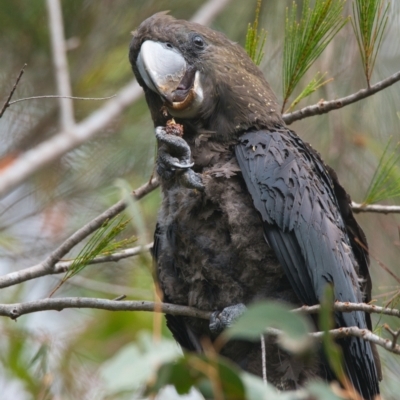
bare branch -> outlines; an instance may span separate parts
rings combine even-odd
[[[400,354],[400,346],[387,339],[382,338],[367,329],[361,329],[357,327],[342,327],[344,328],[339,328],[328,331],[331,336],[336,339],[350,337],[348,336],[358,337],[362,339],[376,344],[395,354]],[[278,336],[282,334],[281,330],[273,328],[267,328],[266,333],[271,335]],[[308,335],[318,340],[322,339],[325,332],[320,331],[318,332],[313,332]]]
[[[385,315],[394,316],[400,318],[400,310],[390,308],[386,308],[369,304],[361,303],[339,302],[335,302],[333,307],[335,311],[346,312],[358,311],[362,311],[368,313],[384,314]],[[320,309],[320,304],[310,306],[303,306],[299,308],[293,310],[293,312],[303,312],[309,314],[314,314],[318,313]]]
[[[353,202],[352,203],[352,209],[355,213],[366,212],[381,213],[385,214],[394,213],[400,213],[400,206],[396,206],[376,205],[365,205]]]
[[[53,274],[59,272],[54,272],[54,265],[72,249],[76,245],[97,229],[102,226],[105,221],[112,218],[121,212],[126,208],[125,202],[121,200],[78,230],[67,239],[42,262],[34,266],[18,271],[10,273],[0,277],[0,288],[8,287],[29,280],[43,276]],[[135,200],[139,200],[158,186],[158,181],[154,177],[151,181],[140,187],[133,192],[133,196]]]
[[[85,119],[67,131],[61,131],[46,141],[20,155],[15,161],[1,171],[0,176],[0,198],[45,166],[57,160],[66,153],[79,146],[104,129],[129,106],[141,97],[143,92],[138,83],[133,80],[119,91],[114,98],[108,101],[96,111],[91,114]],[[197,22],[206,25],[223,9],[216,6],[221,3],[227,4],[227,1],[209,0],[198,11],[194,16]]]
[[[308,106],[300,110],[288,114],[284,114],[283,118],[286,124],[289,125],[295,121],[309,117],[326,113],[330,111],[339,109],[343,107],[356,102],[372,95],[392,85],[400,80],[400,71],[391,76],[366,89],[362,89],[355,93],[345,97],[330,101],[321,101],[314,105]]]
[[[400,354],[400,346],[394,343],[388,339],[384,339],[368,330],[369,329],[361,329],[357,327],[347,327],[345,328],[341,328],[330,330],[329,332],[332,337],[336,339],[343,338],[350,336],[358,337],[362,339],[376,344],[395,354]],[[313,337],[317,339],[322,339],[324,332],[315,332],[310,334]]]
[[[126,301],[76,297],[67,297],[65,298],[50,298],[24,303],[4,304],[0,304],[0,316],[8,317],[12,319],[16,319],[23,315],[41,311],[55,310],[60,311],[67,308],[82,308],[101,309],[111,311],[136,311],[159,312],[173,315],[199,318],[208,320],[211,315],[211,311],[202,311],[192,307],[162,303],[157,303],[146,301]],[[366,329],[361,329],[357,327],[346,327],[330,330],[329,333],[335,338],[342,338],[350,336],[354,336],[376,344],[395,354],[400,354],[400,346],[388,339],[384,339]],[[279,335],[282,333],[279,329],[270,328],[266,330],[266,334]],[[324,332],[314,332],[309,335],[318,340],[322,339]]]
[[[60,126],[62,130],[66,131],[72,128],[75,124],[73,107],[73,103],[69,97],[73,94],[72,93],[68,65],[66,44],[64,36],[64,26],[60,0],[47,0],[47,5],[49,20],[49,25],[52,48],[53,62],[55,71],[58,95],[63,96],[59,98],[60,114]]]
[[[209,319],[211,315],[211,311],[202,311],[192,307],[163,303],[158,303],[147,301],[119,301],[95,298],[75,297],[66,297],[64,298],[48,298],[40,300],[23,303],[5,304],[0,304],[0,316],[6,316],[15,319],[23,315],[41,311],[53,310],[60,311],[69,308],[83,308],[100,309],[112,311],[139,311],[158,312],[181,316],[194,317],[204,319]]]
[[[5,111],[13,102],[10,102],[11,99],[22,76],[27,65],[28,64],[24,64],[24,65],[20,71],[19,74],[9,95],[0,112],[0,118],[2,117]]]

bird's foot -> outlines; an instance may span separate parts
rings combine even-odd
[[[189,146],[185,140],[178,136],[175,136],[167,133],[165,127],[157,127],[155,131],[156,137],[160,143],[158,152],[157,167],[157,173],[162,179],[169,180],[175,176],[177,177],[180,184],[187,188],[202,190],[204,189],[204,184],[203,186],[201,175],[194,172],[191,168],[195,163],[190,162],[191,156],[191,151]]]
[[[218,334],[228,327],[232,325],[247,309],[245,305],[241,303],[235,305],[224,308],[221,312],[217,311],[213,312],[210,318],[209,330],[213,333]]]

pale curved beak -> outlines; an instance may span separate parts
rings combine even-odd
[[[140,74],[148,88],[157,93],[167,101],[172,103],[173,93],[179,85],[187,70],[187,65],[185,60],[179,51],[168,44],[164,43],[147,40],[142,45],[136,62]]]

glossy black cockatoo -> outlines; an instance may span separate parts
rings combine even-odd
[[[202,351],[201,338],[206,335],[212,340],[244,310],[246,305],[260,299],[277,299],[297,306],[318,304],[328,283],[333,285],[336,300],[346,302],[369,302],[371,294],[366,238],[352,215],[349,197],[339,183],[336,175],[321,159],[318,153],[284,125],[276,97],[261,72],[242,48],[221,33],[195,23],[175,19],[165,13],[158,13],[144,21],[133,34],[129,56],[135,76],[144,91],[154,124],[158,145],[157,171],[161,184],[162,202],[155,234],[153,251],[157,277],[165,302],[196,307],[214,312],[210,321],[167,315],[167,325],[183,348],[193,351]],[[273,337],[266,337],[267,379],[281,390],[294,388],[315,377],[330,380],[334,378],[323,356],[308,364],[281,350]],[[346,372],[355,388],[368,400],[378,394],[379,360],[371,343],[352,336],[339,342],[343,349]],[[229,342],[221,352],[247,371],[262,375],[261,343]],[[360,311],[334,314],[337,326],[371,328],[370,316]],[[181,129],[166,125],[173,118]]]

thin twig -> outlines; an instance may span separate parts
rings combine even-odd
[[[264,384],[267,384],[267,376],[266,357],[266,353],[265,338],[263,334],[260,335],[261,341],[261,345],[262,363],[262,377]]]
[[[369,248],[366,247],[364,243],[362,243],[356,236],[355,240],[357,243],[359,245],[368,253],[370,257],[374,259],[381,268],[383,269],[390,275],[399,283],[400,283],[400,277],[399,277],[387,266],[371,252]]]
[[[352,205],[352,210],[356,213],[364,212],[383,213],[383,214],[396,213],[400,213],[400,206],[391,206],[375,204],[376,205],[365,205],[353,202],[352,201],[351,207]]]
[[[0,112],[0,118],[2,117],[5,111],[12,103],[12,101],[10,104],[10,101],[17,87],[27,65],[28,64],[24,64],[24,65],[20,71],[18,76],[16,80],[12,89],[11,90],[9,95]]]
[[[45,99],[62,98],[60,99],[66,98],[74,100],[78,100],[97,101],[101,101],[111,99],[117,96],[116,95],[115,93],[114,95],[105,97],[98,97],[100,98],[92,97],[83,97],[69,96],[53,95],[49,95],[35,96],[24,98],[18,99],[11,102],[8,104],[10,105],[25,101],[39,99]]]
[[[126,249],[107,255],[98,256],[91,260],[87,262],[88,265],[109,262],[117,262],[123,259],[133,257],[142,253],[149,251],[152,247],[154,243],[150,243],[143,246],[138,246]],[[53,269],[53,274],[63,273],[66,272],[75,261],[75,258],[67,261],[61,261],[56,263]]]
[[[126,295],[121,295],[112,300],[114,301],[118,301],[122,300],[126,298]]]
[[[61,131],[42,143],[20,155],[15,161],[1,171],[0,178],[0,198],[15,188],[39,170],[49,164],[59,159],[65,154],[83,144],[97,134],[102,131],[129,106],[141,97],[143,93],[142,89],[136,81],[132,80],[115,95],[115,97],[109,100],[101,107],[92,113],[85,119],[67,131]],[[227,4],[226,0],[222,2],[214,0],[208,0],[197,12],[194,16],[197,22],[204,25],[207,25],[224,9],[216,6],[220,3]]]
[[[288,126],[295,121],[309,117],[326,113],[330,111],[339,109],[343,107],[356,102],[372,95],[392,85],[400,80],[400,71],[372,86],[345,97],[329,101],[321,101],[314,105],[309,106],[297,111],[283,115],[283,119]]]
[[[400,354],[400,346],[387,339],[382,338],[367,329],[361,329],[358,327],[343,327],[341,328],[329,330],[329,334],[335,339],[345,338],[350,336],[357,337],[362,339],[376,344],[395,354]],[[322,340],[325,332],[321,331],[317,332],[308,333],[311,337],[318,340]],[[266,329],[266,333],[271,335],[278,336],[282,334],[281,330],[273,328]]]
[[[61,260],[75,245],[79,243],[89,235],[102,226],[105,221],[112,218],[121,212],[126,208],[126,203],[121,200],[78,230],[68,238],[43,261],[37,265],[18,271],[10,273],[0,277],[0,288],[8,287],[26,281],[43,276],[53,274],[55,264]],[[158,186],[158,182],[155,177],[151,181],[140,187],[133,192],[133,198],[139,200]]]
[[[336,311],[344,312],[361,311],[368,313],[382,314],[386,315],[393,316],[400,318],[400,310],[395,309],[391,308],[386,308],[370,304],[361,303],[339,302],[335,302],[333,308]],[[320,305],[307,306],[303,306],[299,308],[293,310],[293,312],[298,312],[310,314],[314,314],[318,313],[320,309]]]
[[[392,336],[393,337],[392,344],[392,348],[395,348],[396,344],[397,341],[400,334],[400,330],[396,331],[392,330],[388,324],[384,324],[383,326],[385,330],[389,332]]]
[[[60,128],[65,131],[67,131],[75,125],[73,103],[70,98],[72,94],[68,65],[66,43],[64,35],[64,25],[60,0],[47,0],[47,6],[49,21],[49,26],[51,41],[54,68],[56,79],[58,95],[60,95],[59,101],[60,111]]]
[[[144,298],[151,299],[152,294],[152,290],[141,289],[105,282],[103,282],[87,278],[80,275],[76,275],[67,281],[68,285],[72,285],[81,288],[87,289],[91,291],[114,295],[114,296],[119,293],[123,293],[127,296],[138,298]]]

